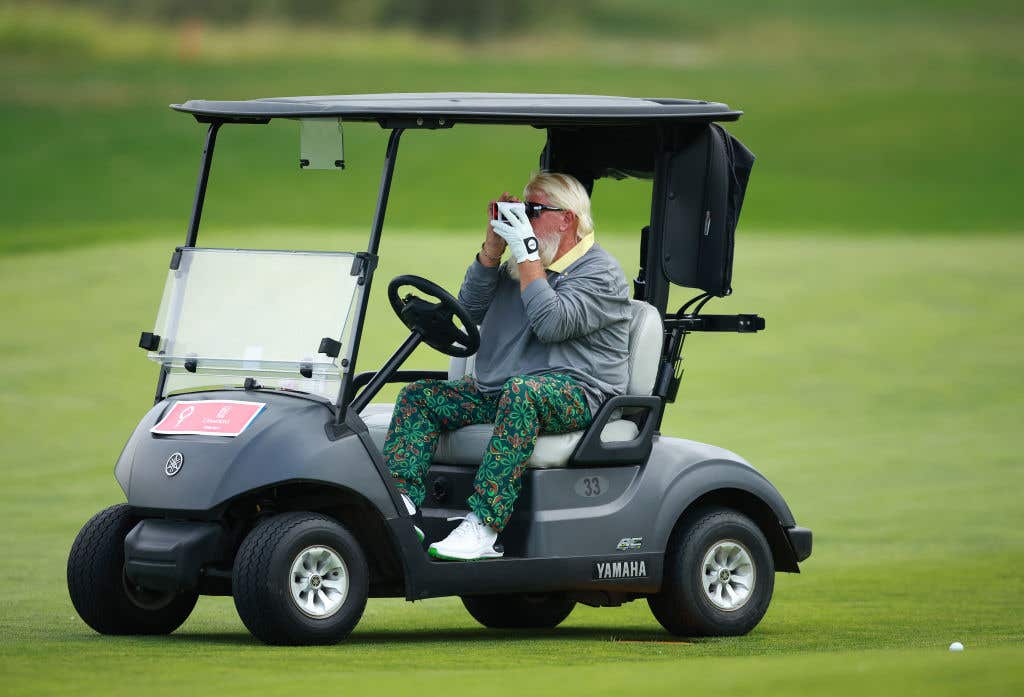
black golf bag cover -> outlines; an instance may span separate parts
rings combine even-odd
[[[695,132],[670,153],[667,165],[663,171],[668,180],[665,185],[662,249],[664,274],[675,284],[700,289],[720,298],[732,293],[731,282],[735,231],[755,155],[718,124],[712,124]]]

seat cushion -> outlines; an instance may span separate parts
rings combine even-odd
[[[493,432],[493,424],[479,424],[464,427],[454,431],[442,433],[433,458],[434,462],[446,464],[479,466]],[[543,434],[539,436],[532,455],[527,463],[528,467],[537,469],[565,467],[584,431],[580,430],[562,434]],[[360,413],[374,442],[382,449],[393,411],[393,404],[370,404]],[[602,442],[619,442],[633,440],[638,434],[638,428],[633,422],[625,420],[611,420],[600,433]]]
[[[627,362],[628,380],[626,395],[648,395],[652,394],[659,366],[663,340],[663,324],[660,314],[653,306],[644,301],[630,300],[632,315],[629,328],[628,358]],[[448,372],[449,379],[456,380],[468,374],[474,375],[476,354],[466,358],[451,357]],[[617,419],[623,415],[643,413],[644,409],[632,408],[613,411],[612,419]]]

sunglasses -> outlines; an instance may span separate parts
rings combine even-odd
[[[564,211],[565,209],[550,206],[536,202],[526,201],[524,202],[527,218],[534,219],[539,218],[544,211]]]

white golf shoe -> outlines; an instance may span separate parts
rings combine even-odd
[[[415,517],[418,512],[417,508],[409,496],[403,492],[401,492],[401,497],[410,516]],[[413,527],[416,534],[420,542],[424,541],[425,536],[420,527],[414,524]]]
[[[444,540],[431,544],[428,550],[430,556],[438,559],[467,561],[488,558],[497,558],[502,556],[503,552],[495,551],[494,546],[498,533],[490,527],[481,522],[477,516],[472,512],[463,518],[449,518],[448,520],[460,520],[464,521],[450,533]]]

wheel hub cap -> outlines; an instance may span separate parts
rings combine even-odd
[[[312,546],[303,550],[294,558],[289,575],[289,585],[292,599],[300,611],[308,616],[318,619],[324,619],[338,612],[344,604],[348,592],[349,582],[347,566],[336,551],[327,546]]]
[[[756,572],[750,552],[743,544],[734,540],[723,540],[713,544],[705,555],[701,569],[701,577],[702,587],[706,597],[713,606],[724,611],[736,611],[747,603],[751,596],[756,578]]]

